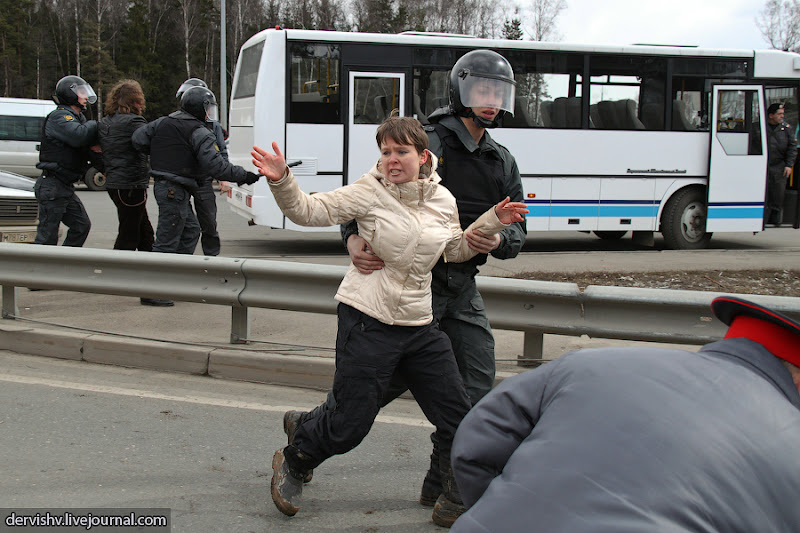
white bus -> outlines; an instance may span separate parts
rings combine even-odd
[[[630,231],[639,242],[653,242],[653,232],[660,231],[670,249],[706,248],[713,232],[763,231],[766,166],[766,107],[774,101],[786,103],[786,121],[796,127],[800,78],[800,54],[766,50],[725,50],[655,46],[597,46],[503,40],[412,33],[396,35],[274,29],[261,30],[243,45],[237,62],[230,104],[230,155],[234,163],[250,167],[250,147],[278,142],[305,192],[327,191],[358,179],[378,158],[374,130],[393,108],[426,124],[429,113],[448,102],[448,70],[462,54],[477,48],[493,49],[511,61],[518,84],[515,113],[490,134],[516,157],[522,178],[525,200],[529,205],[528,231],[574,230],[592,232],[605,239],[618,239]],[[274,202],[265,180],[250,186],[234,187],[228,199],[233,209],[256,225],[307,231],[286,219]],[[793,179],[788,186],[782,225],[798,227],[797,184]]]

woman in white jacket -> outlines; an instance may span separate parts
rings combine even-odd
[[[469,247],[460,225],[455,199],[448,190],[439,185],[435,158],[427,149],[428,138],[419,121],[406,117],[390,117],[378,129],[376,137],[381,153],[378,163],[355,183],[330,192],[307,195],[300,190],[276,142],[272,144],[274,155],[254,146],[253,163],[267,179],[280,208],[291,221],[304,226],[330,226],[356,219],[360,234],[386,263],[383,269],[365,276],[351,265],[338,290],[338,332],[336,346],[336,369],[333,388],[338,407],[300,425],[291,444],[274,454],[271,494],[278,509],[291,517],[298,511],[303,478],[331,455],[346,453],[363,441],[378,413],[381,400],[395,370],[402,374],[427,418],[435,427],[441,443],[441,464],[445,497],[456,506],[462,504],[452,474],[449,451],[456,428],[470,407],[448,339],[433,321],[430,288],[432,268],[443,254],[446,260],[461,262],[476,254]],[[510,223],[522,221],[527,210],[524,203],[513,203],[507,198],[478,218],[466,231],[478,230],[487,235],[496,234]]]

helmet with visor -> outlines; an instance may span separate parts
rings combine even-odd
[[[85,109],[85,103],[94,104],[97,100],[96,94],[91,86],[82,77],[71,75],[64,77],[57,82],[55,94],[53,97],[54,103],[62,105],[77,105]],[[84,102],[80,101],[84,98]]]
[[[217,102],[213,92],[204,87],[191,87],[183,93],[181,100],[181,109],[198,119],[205,122],[212,122],[218,120],[218,111]]]
[[[450,102],[454,113],[460,116],[471,117],[479,127],[492,128],[501,125],[503,117],[507,111],[513,115],[516,83],[510,63],[498,53],[488,50],[474,50],[461,57],[455,64],[450,74]],[[487,108],[499,110],[497,114],[491,121],[472,112],[474,108]]]

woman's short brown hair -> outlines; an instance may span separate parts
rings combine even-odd
[[[392,138],[396,143],[404,145],[413,145],[420,154],[424,152],[429,146],[428,137],[421,124],[417,119],[410,117],[389,116],[377,129],[376,138],[379,149],[386,138]]]
[[[124,79],[114,85],[109,92],[105,106],[105,112],[109,115],[117,113],[126,114],[137,114],[141,115],[145,108],[145,98],[141,86],[136,80]]]

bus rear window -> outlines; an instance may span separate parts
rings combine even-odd
[[[340,124],[340,50],[338,45],[307,43],[293,43],[290,48],[289,122],[294,123]]]
[[[240,61],[241,65],[237,85],[233,97],[235,99],[250,97],[255,96],[259,66],[264,45],[264,40],[242,51]]]

